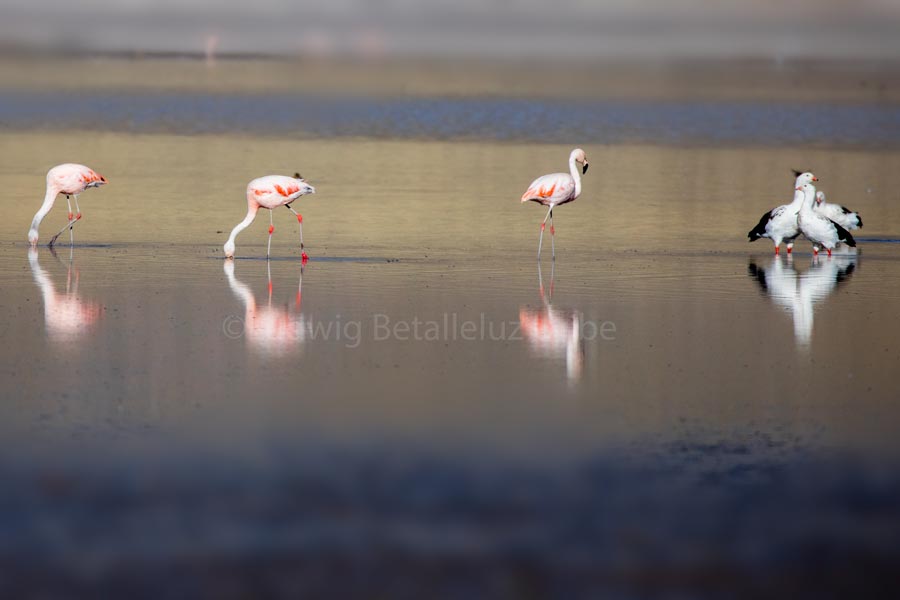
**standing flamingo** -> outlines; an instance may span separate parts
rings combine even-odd
[[[260,207],[270,209],[270,224],[268,232],[267,260],[270,254],[272,235],[274,231],[272,210],[280,206],[286,206],[297,218],[300,228],[300,244],[302,261],[307,261],[308,257],[304,250],[302,231],[303,217],[291,207],[291,203],[301,196],[315,193],[315,188],[307,183],[297,172],[293,177],[274,175],[261,177],[250,181],[246,190],[248,209],[247,214],[243,221],[235,226],[224,246],[225,258],[233,258],[235,249],[235,237],[253,222]]]
[[[550,208],[541,225],[538,252],[538,260],[540,260],[543,234],[548,217],[551,227],[551,240],[552,258],[555,259],[555,231],[552,212],[555,206],[571,202],[578,198],[581,193],[581,173],[586,173],[589,165],[583,149],[577,148],[570,153],[569,162],[570,173],[555,173],[542,176],[534,180],[521,198],[521,202],[533,201]],[[575,164],[580,162],[583,166],[580,174]]]
[[[581,315],[577,310],[560,309],[552,305],[552,300],[554,281],[554,263],[552,263],[550,278],[549,295],[545,296],[540,264],[538,264],[539,294],[544,308],[534,309],[526,306],[520,307],[519,318],[520,329],[530,346],[542,357],[552,359],[565,358],[567,374],[570,382],[574,382],[581,377],[584,364],[584,346]]]
[[[68,228],[70,232],[70,243],[74,245],[73,225],[83,217],[78,204],[78,195],[89,188],[98,187],[107,183],[107,179],[85,165],[67,163],[56,166],[49,170],[46,177],[46,190],[44,202],[34,217],[28,235],[28,240],[32,247],[36,246],[39,238],[38,227],[45,216],[52,209],[56,196],[61,193],[66,195],[68,206],[68,223],[55,235],[51,239],[48,245],[52,246],[60,235]],[[77,214],[73,216],[70,200],[70,196],[74,196]]]

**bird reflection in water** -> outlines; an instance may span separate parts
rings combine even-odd
[[[301,265],[299,280],[295,298],[293,303],[288,302],[282,305],[273,304],[273,287],[270,264],[267,260],[268,290],[267,300],[263,303],[258,303],[250,287],[238,280],[234,275],[235,261],[226,259],[223,266],[230,289],[243,304],[245,311],[240,334],[245,337],[250,348],[263,355],[285,355],[301,346],[306,336],[307,328],[305,320],[301,313],[303,268]],[[230,335],[239,333],[229,326],[225,332]]]
[[[580,379],[583,371],[584,357],[584,346],[581,314],[575,310],[552,307],[552,299],[554,284],[555,263],[551,268],[549,287],[546,295],[540,266],[538,265],[539,290],[542,306],[538,309],[522,306],[519,312],[519,320],[521,332],[533,350],[541,357],[554,360],[565,358],[567,375],[570,383]]]
[[[47,336],[52,342],[67,343],[75,342],[91,330],[102,314],[102,309],[99,303],[81,300],[78,294],[80,272],[74,265],[74,251],[70,247],[67,267],[66,288],[64,293],[59,293],[47,271],[39,265],[39,249],[31,247],[28,254],[29,263],[34,280],[41,292],[44,308],[45,325]],[[63,263],[51,247],[50,252],[59,263]]]
[[[857,255],[848,254],[825,258],[814,257],[810,267],[802,273],[797,271],[790,256],[784,259],[775,256],[767,267],[760,266],[752,259],[748,266],[748,274],[756,280],[765,294],[793,316],[795,341],[801,347],[809,346],[813,336],[814,313],[815,306],[821,303],[835,290],[838,285],[848,280],[856,268]]]

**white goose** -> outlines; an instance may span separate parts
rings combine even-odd
[[[779,206],[762,215],[758,223],[748,234],[749,242],[762,238],[770,238],[774,243],[776,256],[779,252],[781,243],[785,241],[788,254],[792,252],[794,239],[799,236],[798,215],[803,202],[803,194],[796,189],[792,203]],[[810,172],[798,174],[795,183],[795,188],[807,183],[819,180]]]
[[[825,192],[817,191],[815,199],[814,210],[848,230],[854,230],[862,227],[863,223],[860,215],[856,212],[852,211],[841,205],[826,202]]]
[[[816,194],[816,189],[810,182],[796,188],[804,194],[803,203],[798,216],[798,222],[801,232],[812,242],[814,254],[818,254],[819,249],[823,247],[827,250],[828,256],[832,256],[832,251],[839,243],[844,243],[851,247],[855,247],[856,243],[851,234],[839,224],[813,210],[814,199]]]

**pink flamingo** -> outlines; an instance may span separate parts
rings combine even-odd
[[[232,330],[236,322],[223,324],[226,335],[233,337],[240,335],[245,336],[253,350],[262,355],[278,356],[287,354],[301,346],[307,337],[309,325],[301,311],[303,266],[300,267],[300,276],[296,294],[295,309],[291,309],[290,305],[281,305],[273,304],[273,288],[270,269],[268,273],[268,293],[267,302],[258,303],[250,287],[238,280],[234,273],[234,261],[224,261],[224,270],[229,286],[234,294],[244,304],[245,314],[238,330]]]
[[[565,357],[568,379],[573,382],[581,377],[584,364],[584,345],[580,312],[557,308],[552,305],[554,278],[553,268],[551,265],[549,296],[545,297],[540,265],[538,265],[539,291],[543,308],[535,309],[524,306],[520,307],[519,318],[520,330],[535,352],[542,357],[553,359]]]
[[[40,265],[38,259],[38,249],[30,248],[28,258],[34,280],[40,289],[43,299],[46,333],[53,342],[75,342],[90,330],[102,316],[102,308],[98,303],[82,300],[78,293],[79,271],[73,267],[71,256],[68,268],[65,293],[58,293],[49,275]]]
[[[56,166],[49,170],[46,177],[46,190],[44,202],[35,215],[28,233],[28,239],[32,247],[36,246],[38,241],[38,227],[45,216],[52,209],[56,196],[61,193],[66,195],[68,206],[68,223],[55,235],[51,239],[48,245],[52,246],[60,235],[68,228],[70,232],[70,243],[74,245],[73,224],[82,218],[82,214],[78,205],[78,195],[89,188],[98,187],[107,183],[107,179],[84,165],[67,163]],[[77,214],[73,216],[70,200],[70,196],[74,196]]]
[[[265,176],[252,180],[248,185],[246,194],[248,207],[247,215],[239,224],[235,226],[224,246],[225,258],[233,258],[235,249],[235,237],[253,222],[260,207],[270,209],[270,221],[267,254],[267,259],[270,255],[272,235],[274,230],[272,211],[279,206],[286,206],[297,218],[300,228],[300,244],[302,261],[307,261],[308,257],[304,250],[302,231],[303,217],[291,207],[291,203],[301,196],[315,193],[315,188],[307,183],[297,172],[293,177],[275,175]]]
[[[551,227],[552,258],[555,259],[555,232],[552,212],[555,206],[571,202],[578,198],[581,192],[581,178],[576,163],[581,163],[583,167],[581,173],[586,173],[589,165],[583,150],[578,147],[570,152],[569,163],[570,173],[555,173],[542,176],[534,180],[521,198],[521,202],[533,201],[550,208],[541,225],[538,253],[538,260],[540,260],[543,234],[548,217]]]

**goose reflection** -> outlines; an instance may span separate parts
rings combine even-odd
[[[234,274],[235,261],[224,261],[224,269],[231,292],[243,303],[245,309],[242,333],[251,349],[260,354],[268,356],[285,355],[301,346],[306,336],[307,329],[305,320],[301,313],[302,284],[303,270],[302,266],[293,308],[289,302],[282,305],[273,305],[273,288],[270,263],[267,263],[268,285],[268,296],[266,302],[258,303],[250,287],[237,279]],[[226,335],[236,333],[230,325],[226,330]]]
[[[748,274],[756,279],[764,293],[793,316],[795,341],[801,346],[808,346],[812,340],[815,306],[825,300],[837,287],[851,276],[856,267],[856,255],[843,255],[822,259],[814,258],[809,269],[801,273],[796,270],[791,257],[785,259],[775,256],[768,267],[763,267],[751,260],[748,266]]]
[[[519,315],[520,328],[530,347],[541,357],[551,359],[565,359],[568,381],[577,381],[583,373],[584,355],[581,315],[578,311],[553,307],[552,300],[555,265],[551,265],[551,270],[548,294],[545,293],[540,265],[538,265],[539,291],[543,307],[537,309],[524,306],[520,308]]]
[[[67,267],[66,288],[64,293],[59,293],[47,271],[40,266],[38,248],[30,248],[28,254],[30,268],[35,282],[41,291],[44,309],[45,327],[48,338],[53,342],[68,343],[74,342],[90,331],[100,317],[102,310],[99,303],[81,300],[78,294],[80,271],[74,267],[74,258],[71,249]],[[55,251],[51,249],[51,254],[59,261]]]

